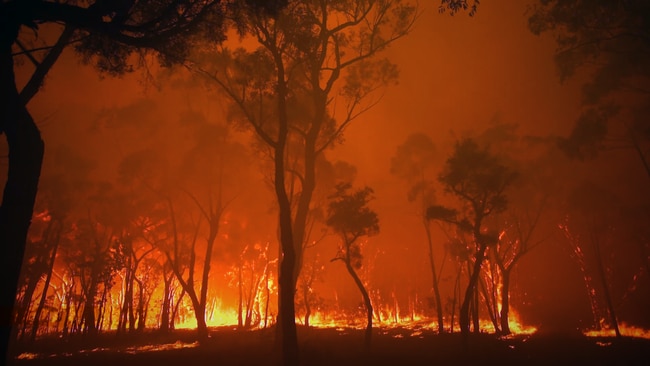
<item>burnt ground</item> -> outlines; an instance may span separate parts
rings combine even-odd
[[[314,329],[299,328],[302,365],[551,365],[650,365],[650,340],[626,337],[621,339],[585,337],[579,334],[540,334],[502,338],[489,334],[472,335],[469,339],[468,348],[464,348],[459,334],[439,334],[429,330],[415,330],[405,328],[375,329],[371,348],[366,351],[363,347],[363,331],[351,329]],[[81,337],[65,340],[54,338],[39,339],[35,344],[14,346],[21,355],[11,361],[10,365],[30,366],[45,365],[109,365],[113,366],[148,365],[162,366],[167,365],[199,366],[204,365],[279,365],[273,329],[250,331],[239,331],[227,328],[211,329],[209,340],[201,344],[197,343],[193,331],[177,330],[170,334],[149,333],[120,335],[104,334],[92,339]]]

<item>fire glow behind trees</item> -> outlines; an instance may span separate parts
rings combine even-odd
[[[647,63],[621,59],[606,51],[619,47],[629,55],[638,54],[639,42],[597,37],[604,47],[601,53],[556,41],[574,23],[550,2],[494,2],[443,1],[414,10],[395,6],[388,18],[364,18],[364,6],[396,5],[387,1],[325,1],[332,11],[320,12],[321,1],[291,1],[268,12],[238,13],[243,39],[233,30],[223,45],[193,43],[181,67],[164,68],[156,57],[103,58],[102,70],[128,71],[127,65],[139,66],[118,78],[78,62],[71,46],[65,48],[28,106],[47,146],[26,248],[15,311],[15,349],[26,357],[57,337],[72,345],[79,339],[100,350],[105,339],[156,336],[172,342],[189,327],[189,339],[176,345],[224,356],[224,363],[244,361],[250,355],[225,356],[254,337],[261,356],[275,363],[282,358],[274,329],[283,319],[280,311],[295,292],[295,320],[297,349],[285,348],[284,364],[308,363],[327,349],[332,362],[395,361],[390,351],[424,342],[412,356],[429,363],[459,360],[454,335],[447,351],[431,351],[431,346],[448,339],[437,334],[474,331],[512,337],[494,338],[514,360],[525,360],[524,348],[536,339],[580,332],[648,336],[650,298],[650,198],[643,161],[648,152],[644,117]],[[445,190],[446,164],[472,141],[515,175],[496,209],[472,227],[470,202],[459,187],[456,196]],[[362,265],[354,266],[355,282],[343,263],[329,261],[341,244],[341,232],[328,227],[328,202],[340,180],[373,188],[372,209],[380,219],[381,231],[362,240]],[[54,45],[58,33],[42,24],[36,39],[26,27],[12,50],[19,89],[26,84],[34,66],[22,49]],[[333,29],[344,20],[342,14],[367,21],[318,45],[318,21]],[[290,233],[296,260],[290,278],[282,278],[283,233]],[[471,348],[484,339],[470,334],[468,361],[495,361]],[[278,154],[279,117],[286,111],[285,149]],[[286,93],[278,98],[278,68],[285,69]],[[364,329],[372,321],[372,347],[363,349]],[[624,23],[638,35],[648,31],[636,21]],[[615,352],[608,339],[599,339],[603,352]],[[631,65],[626,75],[613,73],[616,65]],[[2,144],[1,165],[7,167],[7,146]],[[49,49],[31,53],[39,63]],[[337,69],[359,55],[358,65]],[[591,60],[612,66],[592,70]],[[277,201],[280,181],[287,200]],[[621,18],[627,7],[607,12]],[[590,32],[579,29],[580,40],[589,40]],[[592,11],[589,2],[571,1]],[[373,34],[373,23],[384,28]],[[606,27],[621,25],[614,18]],[[360,296],[359,282],[368,296]]]

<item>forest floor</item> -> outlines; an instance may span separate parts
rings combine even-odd
[[[605,337],[587,337],[580,334],[540,334],[499,337],[492,334],[477,334],[470,337],[465,348],[459,334],[440,334],[428,329],[390,328],[374,329],[371,349],[364,350],[362,330],[338,328],[319,329],[299,327],[300,358],[303,365],[549,365],[650,365],[650,339],[624,337],[620,339]],[[91,338],[81,336],[65,340],[56,338],[43,338],[30,345],[18,345],[13,348],[19,355],[8,364],[24,366],[49,365],[88,365],[92,366],[171,365],[197,366],[206,365],[279,365],[274,329],[239,331],[232,328],[213,328],[208,340],[200,344],[196,341],[195,332],[190,330],[177,330],[167,334],[149,332],[116,336],[113,332]]]

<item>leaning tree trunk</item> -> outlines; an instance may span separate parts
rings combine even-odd
[[[27,235],[31,222],[44,151],[44,145],[37,127],[20,98],[16,88],[12,53],[11,48],[19,29],[18,24],[3,18],[0,30],[0,99],[0,132],[4,132],[9,149],[7,178],[0,207],[0,241],[3,247],[0,256],[2,284],[0,308],[1,356],[3,363],[7,355],[12,325],[11,322],[19,277],[24,255]]]
[[[350,262],[350,258],[346,258],[345,262],[346,268],[349,273],[350,274],[362,295],[366,309],[367,313],[367,323],[365,333],[365,344],[366,348],[369,348],[371,344],[372,332],[373,309],[369,295],[362,282],[356,273]]]
[[[62,229],[62,223],[58,222],[57,232],[56,232],[52,249],[48,264],[48,270],[41,297],[34,317],[31,334],[31,339],[33,342],[36,338],[39,326],[40,316],[44,308],[47,297],[47,292],[49,288],[53,272],[53,269],[60,240],[60,236]]]

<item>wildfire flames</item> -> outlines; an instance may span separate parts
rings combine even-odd
[[[618,327],[622,336],[640,338],[650,339],[650,330],[638,327],[624,323],[619,323]],[[614,329],[606,328],[605,327],[599,330],[589,330],[584,332],[585,335],[591,337],[615,337],[616,335]]]

